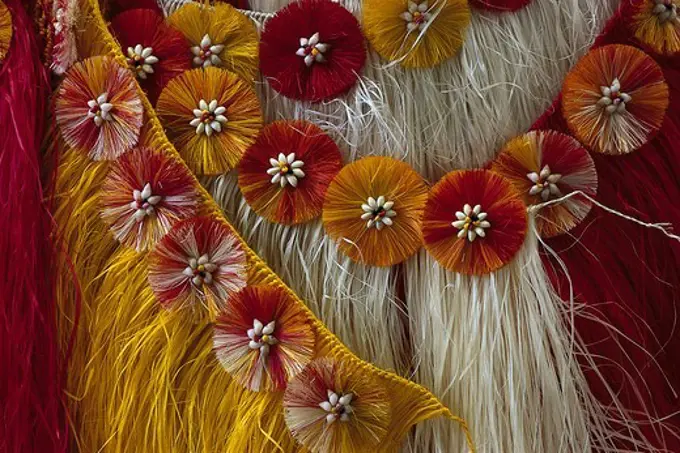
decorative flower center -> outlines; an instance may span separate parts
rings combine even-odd
[[[273,335],[276,325],[275,321],[272,321],[265,325],[257,319],[254,319],[253,324],[253,328],[247,330],[247,335],[250,340],[249,345],[250,349],[258,349],[262,360],[266,360],[272,345],[276,345],[279,341]]]
[[[193,62],[195,66],[201,66],[205,68],[211,66],[220,66],[222,62],[219,55],[226,47],[222,44],[217,44],[213,45],[211,39],[207,33],[201,40],[200,45],[191,47],[191,51],[194,55]]]
[[[380,196],[376,199],[372,197],[369,197],[366,204],[362,204],[362,208],[364,212],[361,217],[362,220],[366,220],[367,222],[366,228],[369,229],[374,227],[378,230],[382,229],[385,225],[390,226],[394,223],[391,218],[396,216],[396,212],[391,208],[395,205],[393,201],[386,201],[385,196]]]
[[[530,188],[529,193],[531,195],[536,195],[540,194],[543,201],[547,201],[552,197],[558,197],[562,195],[557,184],[563,175],[559,174],[552,174],[549,166],[547,164],[539,173],[533,172],[527,174],[527,178],[535,184]]]
[[[353,397],[353,393],[342,394],[342,396],[331,390],[327,390],[328,400],[319,403],[319,407],[328,413],[326,419],[327,424],[330,424],[339,419],[344,422],[349,421],[351,415],[354,411],[351,405]]]
[[[87,114],[87,118],[92,118],[97,126],[101,126],[104,121],[112,121],[111,111],[113,108],[113,104],[107,102],[108,98],[108,93],[103,93],[96,98],[96,100],[89,100],[88,103],[89,110]]]
[[[213,283],[213,273],[218,269],[217,265],[211,262],[209,257],[207,254],[203,254],[197,259],[192,257],[189,261],[189,266],[183,271],[184,275],[190,277],[192,282],[195,286],[200,287],[204,284],[209,285]]]
[[[301,169],[304,165],[303,161],[295,159],[295,153],[290,153],[287,156],[280,152],[278,159],[270,158],[271,168],[267,169],[267,174],[272,175],[271,183],[274,184],[279,183],[282,188],[289,184],[293,187],[297,187],[298,180],[305,177],[305,172]]]
[[[680,26],[680,19],[678,16],[678,5],[672,0],[655,0],[656,5],[653,10],[653,14],[657,16],[660,22],[663,23],[670,22],[677,26]]]
[[[481,205],[475,205],[473,209],[469,204],[465,204],[462,211],[455,212],[456,219],[451,225],[460,230],[457,235],[458,238],[466,237],[471,243],[475,240],[477,236],[484,237],[486,236],[485,229],[490,228],[491,224],[486,220],[487,216],[487,213],[481,211]]]
[[[602,95],[597,104],[604,109],[608,115],[625,112],[626,108],[626,104],[632,100],[631,96],[621,91],[621,85],[619,79],[615,78],[609,87],[604,86],[600,86]]]
[[[303,37],[299,39],[300,46],[296,53],[296,55],[304,58],[305,65],[309,67],[315,62],[325,62],[326,60],[324,55],[330,48],[330,44],[322,43],[319,42],[320,39],[318,31],[308,39]]]
[[[213,132],[218,133],[222,131],[222,125],[227,123],[227,117],[223,114],[227,111],[224,106],[218,106],[217,101],[214,99],[208,103],[202,99],[199,102],[198,109],[194,109],[193,112],[195,118],[190,121],[190,125],[196,128],[196,134],[199,135],[204,133],[208,136],[212,136]]]
[[[427,1],[416,3],[412,1],[408,1],[408,10],[400,15],[401,18],[406,21],[406,27],[409,32],[416,30],[422,31],[426,27],[427,23],[431,20],[432,16],[428,11],[429,9],[429,5]]]
[[[146,183],[141,191],[137,190],[133,190],[133,200],[130,206],[135,212],[134,217],[137,222],[142,222],[146,216],[152,216],[155,212],[155,207],[163,198],[159,195],[153,195],[150,183]]]
[[[128,55],[127,60],[129,66],[136,74],[141,79],[147,79],[147,74],[153,74],[154,72],[152,65],[158,63],[159,59],[152,54],[153,50],[151,47],[144,47],[140,44],[138,44],[134,47],[128,47],[127,52]]]

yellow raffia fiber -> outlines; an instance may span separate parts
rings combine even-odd
[[[211,39],[213,45],[220,44],[224,45],[224,49],[218,55],[222,62],[222,67],[236,73],[244,80],[253,83],[257,72],[259,47],[257,31],[253,22],[229,4],[219,3],[212,7],[198,3],[188,3],[175,11],[168,19],[168,23],[182,32],[192,46],[198,46],[207,33]]]
[[[673,55],[680,52],[680,27],[673,21],[662,22],[659,18],[653,11],[657,4],[651,0],[638,2],[635,14],[632,20],[632,27],[636,38],[640,41],[653,49],[656,53],[668,55]]]
[[[407,31],[407,22],[400,16],[409,11],[409,0],[364,0],[362,4],[363,16],[363,28],[367,38],[378,54],[389,61],[395,61],[407,68],[429,68],[440,64],[454,55],[462,48],[465,32],[470,22],[470,11],[466,0],[431,0],[427,2],[428,8],[426,12],[430,17],[426,29]],[[414,4],[425,4],[425,0],[415,0]]]
[[[8,9],[4,3],[0,0],[0,63],[3,61],[9,49],[11,41],[12,35],[12,20],[11,15]]]
[[[303,451],[290,434],[284,422],[281,393],[253,393],[242,388],[221,368],[212,350],[212,324],[214,313],[205,312],[202,318],[189,319],[183,311],[161,309],[147,283],[147,255],[116,244],[100,218],[98,194],[107,170],[107,163],[96,163],[72,151],[66,151],[61,158],[57,183],[56,218],[62,232],[62,243],[70,257],[82,290],[77,342],[71,358],[67,390],[71,398],[71,418],[74,435],[74,452],[174,452],[281,452]],[[357,373],[373,376],[391,397],[392,415],[387,437],[378,451],[391,452],[397,450],[403,437],[413,424],[437,416],[448,417],[459,422],[467,434],[467,426],[424,388],[360,360],[342,345],[244,242],[248,263],[248,283],[282,287],[305,310],[316,338],[316,357],[330,357],[350,363]],[[88,43],[79,50],[82,58],[96,55],[83,49],[103,49],[105,54],[124,64],[125,60],[108,31],[95,0],[82,0],[84,14],[80,23],[81,41]],[[141,143],[167,152],[181,164],[181,159],[169,142],[148,100],[143,98],[148,122],[142,130]],[[64,339],[69,338],[74,317],[76,299],[70,267],[65,265],[60,288],[61,326]],[[218,207],[196,181],[203,200],[202,215],[210,214],[231,228],[222,216]]]

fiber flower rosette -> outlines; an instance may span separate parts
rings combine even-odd
[[[328,235],[337,242],[338,247],[353,260],[376,266],[390,266],[403,261],[416,252],[423,243],[420,228],[424,205],[427,198],[427,187],[420,175],[404,162],[392,158],[371,156],[361,159],[345,166],[334,179],[327,190],[322,215],[324,226]]]
[[[314,353],[314,336],[306,313],[282,287],[252,286],[243,289],[229,298],[225,307],[217,319],[214,330],[214,349],[218,359],[227,372],[246,388],[255,391],[277,391],[285,389],[287,382],[309,363]]]
[[[635,7],[635,13],[631,25],[635,38],[658,54],[669,55],[674,55],[680,52],[680,1],[676,0],[632,0]]]
[[[523,244],[527,229],[527,217],[525,205],[520,195],[508,180],[490,170],[466,170],[449,172],[432,188],[425,209],[423,221],[423,235],[426,248],[441,265],[451,271],[466,274],[486,274],[505,266],[517,253]]]
[[[332,99],[346,92],[355,85],[365,61],[366,55],[363,38],[358,22],[351,13],[337,3],[329,0],[298,0],[278,11],[274,17],[268,20],[261,37],[260,48],[260,70],[273,89],[290,98],[315,102]]]
[[[470,21],[470,13],[466,0],[365,0],[362,5],[364,29],[368,39],[377,52],[385,59],[396,62],[407,68],[424,68],[433,67],[440,64],[457,53],[463,45],[465,31]]]
[[[163,152],[156,152],[147,147],[139,147],[124,155],[113,163],[101,190],[102,219],[109,224],[114,237],[122,243],[135,248],[139,251],[146,250],[160,240],[176,222],[192,217],[196,212],[199,201],[198,195],[193,178],[186,168]]]
[[[598,181],[594,162],[586,150],[573,137],[554,131],[533,131],[512,140],[505,145],[496,159],[492,162],[491,169],[508,179],[520,193],[527,207],[551,201],[576,191],[580,191],[591,197],[596,197]],[[575,195],[561,202],[541,208],[536,217],[536,228],[543,237],[549,237],[564,233],[579,224],[590,211],[592,203],[580,195]]]
[[[124,12],[114,17],[111,23],[112,30],[120,44],[123,52],[127,59],[128,65],[142,87],[148,94],[151,102],[155,102],[164,86],[174,77],[191,68],[189,58],[188,43],[180,32],[167,25],[161,13],[155,10],[145,9],[132,9]]]
[[[389,397],[385,390],[365,371],[340,360],[324,358],[312,361],[305,370],[292,379],[285,392],[283,402],[286,423],[296,439],[313,453],[338,453],[349,452],[366,453],[375,451],[386,437],[391,415],[391,410]]]
[[[239,186],[248,204],[260,215],[271,221],[284,224],[296,224],[308,221],[318,216],[321,212],[326,191],[331,181],[340,170],[342,166],[340,151],[332,139],[314,124],[304,121],[276,121],[265,127],[256,141],[246,152],[239,165]]]
[[[195,308],[201,303],[211,310],[215,307],[223,307],[228,297],[243,288],[246,283],[246,260],[245,253],[238,239],[226,225],[215,219],[208,217],[202,217],[179,222],[171,230],[156,246],[149,256],[148,281],[161,305],[168,308]]]
[[[593,50],[583,57],[566,77],[562,92],[562,111],[569,127],[579,141],[592,150],[600,153],[617,155],[633,152],[649,141],[662,125],[669,102],[669,94],[662,70],[654,60],[643,52],[633,47],[621,45],[607,45]]]
[[[66,75],[56,93],[55,106],[55,117],[63,138],[68,145],[95,160],[114,160],[137,144],[143,119],[143,105],[137,93],[133,76],[127,69],[120,66],[113,60],[107,57],[92,57],[73,65]]]
[[[227,3],[216,3],[213,7],[193,2],[188,2],[168,17],[169,24],[181,32],[188,42],[188,47],[183,54],[194,67],[221,67],[234,73],[249,83],[253,81],[257,72],[258,62],[258,40],[257,31],[253,22],[243,14]]]
[[[262,126],[262,117],[259,102],[252,87],[233,73],[213,67],[188,71],[170,81],[159,97],[157,104],[157,113],[166,130],[168,137],[173,143],[190,169],[199,175],[217,175],[227,172],[236,166],[246,149],[253,144]]]

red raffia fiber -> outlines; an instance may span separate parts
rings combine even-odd
[[[569,234],[550,239],[546,243],[557,252],[569,270],[576,301],[585,304],[585,312],[591,319],[578,319],[576,326],[609,385],[609,390],[586,368],[594,392],[604,404],[611,402],[610,391],[615,392],[628,409],[644,411],[664,420],[665,429],[640,416],[640,426],[647,439],[662,451],[680,452],[680,398],[680,334],[680,245],[657,230],[641,227],[594,207],[588,217]],[[593,47],[616,43],[632,45],[647,51],[661,66],[670,90],[670,105],[664,122],[657,136],[635,152],[622,156],[607,156],[592,152],[599,177],[598,202],[646,222],[670,222],[680,229],[680,65],[680,57],[667,58],[654,54],[634,40],[631,30],[634,4],[639,0],[625,0]],[[561,99],[557,99],[549,111],[535,123],[534,129],[552,129],[568,133],[568,128],[561,114]],[[569,282],[554,258],[544,255],[544,261],[556,286],[564,298],[569,296]],[[606,329],[603,320],[617,330]],[[621,435],[631,435],[622,428]],[[622,440],[622,447],[632,447]]]
[[[515,11],[520,9],[526,6],[532,2],[532,0],[470,0],[470,4],[474,7],[481,9],[485,9],[490,10],[503,12],[510,11]]]
[[[49,88],[46,70],[41,64],[32,23],[18,0],[4,0],[12,15],[14,30],[10,50],[0,69],[0,208],[0,360],[0,451],[4,453],[45,453],[66,452],[67,432],[61,386],[63,379],[57,339],[52,265],[53,261],[50,239],[51,224],[40,178],[40,145],[43,132]]]
[[[268,21],[260,39],[260,70],[274,90],[289,98],[316,102],[332,99],[345,93],[356,84],[366,58],[364,40],[358,21],[347,9],[330,0],[302,0],[290,4],[278,11],[274,17]],[[300,38],[310,39],[315,33],[319,33],[319,42],[330,45],[330,49],[324,54],[325,61],[306,66],[303,58],[295,53],[301,48]]]
[[[159,62],[153,65],[154,73],[148,74],[146,79],[142,80],[138,79],[142,87],[147,93],[151,102],[155,103],[165,85],[174,77],[191,68],[191,59],[190,46],[184,37],[182,33],[166,24],[162,13],[152,9],[130,9],[112,18],[111,27],[122,48],[122,52],[127,56],[128,47],[134,47],[139,44],[153,49],[153,55],[159,58]]]

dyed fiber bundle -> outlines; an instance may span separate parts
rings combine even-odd
[[[505,12],[512,12],[527,6],[533,0],[471,0],[470,2],[472,6],[482,9],[486,9],[494,11]]]
[[[56,327],[56,312],[54,275],[51,271],[57,258],[51,239],[53,228],[46,200],[47,195],[40,177],[42,165],[49,166],[42,160],[41,141],[44,130],[49,86],[46,70],[39,58],[40,53],[32,23],[19,0],[3,0],[0,4],[0,135],[3,141],[0,163],[0,201],[4,214],[0,222],[0,273],[0,379],[0,451],[11,453],[55,453],[67,451],[69,436],[63,400],[65,352],[61,350]]]
[[[603,369],[604,378],[611,385],[591,384],[594,390],[605,404],[609,403],[615,391],[625,406],[649,415],[639,415],[641,430],[654,447],[673,451],[680,448],[676,434],[680,428],[677,412],[678,400],[676,384],[680,371],[677,366],[674,303],[678,296],[679,281],[677,271],[680,249],[656,231],[627,223],[601,212],[594,212],[572,234],[579,239],[579,247],[573,247],[571,237],[558,237],[547,242],[550,248],[558,252],[560,260],[570,269],[569,280],[556,270],[561,264],[546,256],[545,260],[558,289],[563,293],[572,285],[580,300],[589,307],[577,325],[585,340],[598,347],[591,351],[600,358],[597,363],[616,364]],[[677,204],[678,190],[677,140],[680,136],[679,113],[673,101],[677,96],[678,70],[674,60],[651,54],[661,68],[669,90],[670,102],[658,134],[626,158],[613,160],[599,155],[593,155],[599,177],[598,200],[610,208],[651,221],[662,220],[677,225],[680,220]],[[625,2],[596,45],[613,44],[642,45],[634,38],[637,22],[628,20],[644,2]],[[568,126],[559,113],[561,101],[557,100],[555,106],[533,126],[568,131]],[[618,438],[620,448],[630,448],[634,444],[630,439]],[[596,305],[593,301],[610,301],[604,305]],[[590,381],[601,379],[588,373]]]

